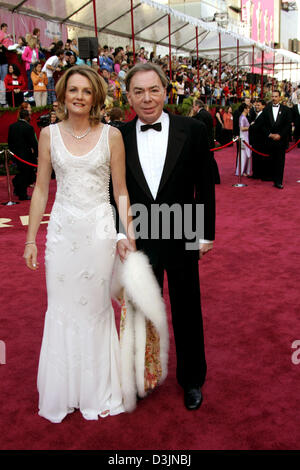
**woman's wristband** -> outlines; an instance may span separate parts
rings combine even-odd
[[[24,245],[35,244],[36,246],[36,242],[34,241],[28,241],[24,243],[26,244]]]

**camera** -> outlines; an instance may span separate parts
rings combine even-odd
[[[46,127],[50,125],[50,114],[45,114],[40,116],[37,121],[37,125],[41,128],[42,128]]]

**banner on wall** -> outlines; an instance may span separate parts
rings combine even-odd
[[[242,20],[247,26],[247,30],[249,38],[272,47],[274,43],[274,0],[242,0]]]
[[[56,22],[47,21],[40,17],[35,17],[23,14],[16,13],[12,14],[12,13],[4,9],[0,9],[0,13],[1,23],[6,22],[8,25],[8,34],[14,34],[17,42],[18,36],[23,36],[25,37],[27,33],[32,32],[34,28],[39,28],[41,33],[40,37],[41,43],[43,47],[48,47],[52,41],[60,39],[65,42],[68,37],[67,27]]]
[[[45,35],[49,38],[53,40],[53,39],[57,39],[61,40],[62,39],[62,35],[61,28],[59,24],[47,21],[46,24]]]

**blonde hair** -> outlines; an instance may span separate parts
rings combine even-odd
[[[37,46],[37,39],[30,34],[27,38],[27,34],[26,37],[27,44],[31,49],[35,49]]]
[[[77,66],[75,65],[67,70],[58,81],[55,88],[58,104],[57,116],[61,120],[66,120],[68,117],[68,113],[65,107],[65,95],[68,79],[75,74],[79,74],[85,77],[89,80],[92,90],[93,100],[93,104],[91,108],[89,120],[91,125],[96,125],[102,120],[101,109],[103,105],[106,97],[107,85],[100,75],[92,68],[86,65],[81,65]]]

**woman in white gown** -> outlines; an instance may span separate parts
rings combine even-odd
[[[119,360],[120,351],[110,293],[110,285],[117,241],[112,208],[109,199],[109,181],[112,176],[114,198],[117,203],[122,195],[127,202],[118,207],[123,225],[128,228],[132,219],[128,216],[130,204],[125,179],[125,157],[123,141],[118,129],[101,123],[100,109],[106,99],[103,83],[97,72],[87,66],[74,66],[61,77],[56,88],[62,122],[42,129],[39,142],[39,161],[37,179],[30,207],[30,219],[24,256],[28,267],[33,270],[38,269],[36,239],[40,222],[45,211],[52,168],[56,173],[57,190],[48,228],[45,258],[48,301],[38,372],[39,415],[55,423],[61,422],[69,412],[79,409],[86,420],[96,420],[100,416],[114,415],[123,412]],[[128,236],[128,241],[121,242],[120,254],[126,256],[127,250],[136,250],[133,237]]]

